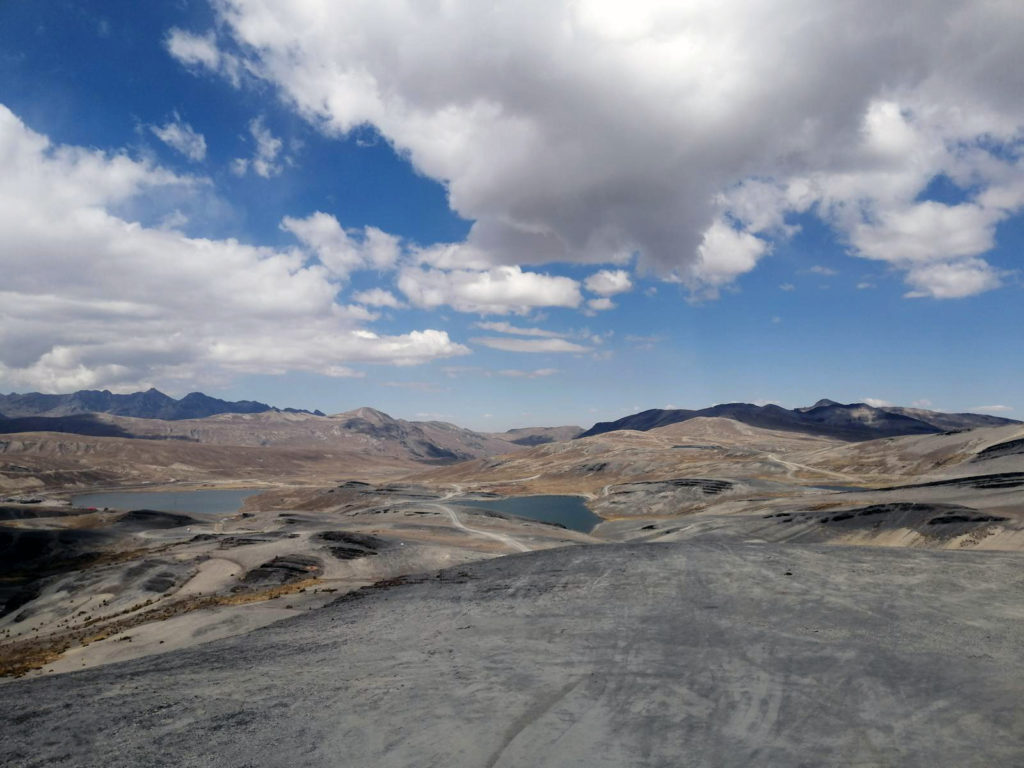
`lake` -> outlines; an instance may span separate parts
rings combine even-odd
[[[602,519],[585,507],[583,498],[577,496],[555,495],[539,495],[482,501],[474,500],[456,501],[460,506],[470,507],[550,523],[556,523],[573,530],[589,533]]]
[[[72,505],[82,508],[108,508],[127,511],[141,509],[169,512],[209,514],[215,515],[232,514],[240,509],[245,499],[261,491],[251,489],[239,490],[205,490],[149,492],[130,492],[124,491],[95,493],[76,495],[72,497]]]

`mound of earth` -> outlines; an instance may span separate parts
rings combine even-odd
[[[276,557],[271,560],[248,572],[242,581],[247,585],[285,584],[313,577],[322,572],[323,562],[318,558],[313,556],[300,554],[289,554]]]

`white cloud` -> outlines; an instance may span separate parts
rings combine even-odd
[[[479,270],[497,264],[587,263],[624,265],[636,256],[638,268],[676,277],[707,296],[756,266],[769,240],[792,234],[789,213],[819,215],[853,245],[853,255],[890,261],[902,273],[937,244],[937,261],[956,267],[961,258],[984,258],[997,216],[1015,214],[1024,202],[1012,146],[1024,125],[1024,47],[1024,20],[1016,3],[943,0],[937,3],[811,3],[795,0],[753,5],[735,0],[697,0],[685,4],[639,0],[626,6],[599,0],[505,0],[486,4],[465,0],[434,4],[352,2],[328,4],[317,0],[227,0],[216,4],[219,38],[171,30],[167,47],[181,62],[235,78],[246,71],[277,86],[286,102],[326,134],[339,135],[370,123],[425,175],[446,184],[452,209],[474,223],[467,241],[431,254],[435,268]],[[940,174],[947,175],[981,211],[953,239],[968,256],[950,256],[950,245],[920,226],[919,194]],[[933,287],[919,271],[915,290],[942,297],[992,289],[997,280],[967,280],[958,291]]]
[[[858,143],[854,141],[850,167],[790,178],[779,185],[778,212],[815,210],[850,242],[853,255],[885,262],[903,273],[911,288],[906,297],[961,298],[997,288],[1004,273],[981,258],[995,246],[997,224],[1024,208],[1024,183],[1014,147],[1023,117],[1018,116],[1018,128],[1012,128],[995,115],[982,113],[965,120],[963,108],[923,103],[920,95],[906,95],[906,105],[880,98],[870,102],[864,115]],[[965,200],[954,205],[920,198],[932,181],[941,176],[961,190]],[[991,134],[976,133],[987,120],[991,120]],[[823,274],[836,273],[831,268],[820,266],[811,270]],[[875,287],[863,281],[858,287]]]
[[[890,407],[894,405],[892,402],[882,399],[867,397],[869,398],[863,398],[862,402],[870,406],[877,408],[881,408]]]
[[[474,343],[501,351],[532,353],[575,353],[588,352],[591,348],[561,339],[530,339],[499,337],[482,337],[470,339]]]
[[[504,369],[497,371],[499,376],[514,378],[524,378],[533,379],[551,376],[559,373],[559,369],[549,368],[528,370],[512,369]]]
[[[193,162],[199,162],[205,159],[207,148],[205,137],[193,129],[191,125],[182,121],[176,113],[174,119],[163,126],[150,126],[151,130],[160,140],[186,157]]]
[[[166,46],[170,54],[183,64],[201,66],[214,71],[218,70],[221,57],[213,32],[202,35],[198,35],[173,27],[169,32],[165,41]]]
[[[480,329],[498,333],[526,336],[543,337],[564,337],[566,334],[539,328],[526,328],[512,325],[507,322],[501,321],[499,322],[478,322],[474,325]]]
[[[353,294],[352,301],[370,306],[384,307],[396,309],[402,309],[406,306],[401,302],[389,291],[379,288],[373,288]]]
[[[938,299],[961,298],[981,293],[996,288],[1001,284],[1000,272],[981,259],[963,259],[955,261],[925,264],[913,267],[908,273],[906,280],[913,289],[904,295],[909,298],[929,297]]]
[[[633,286],[628,272],[624,270],[602,270],[586,278],[584,282],[586,289],[601,296],[609,296],[629,291]]]
[[[589,299],[586,304],[587,308],[593,313],[601,311],[607,311],[615,308],[616,306],[610,298],[605,297]]]
[[[336,304],[337,286],[324,266],[308,265],[308,255],[297,248],[283,250],[187,236],[173,229],[151,228],[114,212],[144,204],[152,218],[160,219],[162,199],[176,203],[207,192],[207,181],[181,176],[129,156],[50,144],[47,138],[28,129],[11,111],[0,105],[0,153],[5,173],[0,174],[0,267],[0,379],[9,388],[53,391],[102,386],[125,388],[180,381],[183,387],[223,381],[239,373],[282,373],[295,369],[338,376],[360,375],[352,363],[413,364],[469,352],[467,348],[452,341],[444,331],[428,329],[393,335],[378,335],[362,326],[373,315],[364,308]]]
[[[783,283],[779,285],[780,290],[787,292],[791,292],[796,290],[795,285],[791,283]]]
[[[941,259],[975,256],[988,250],[993,246],[995,224],[1002,216],[1002,212],[967,203],[953,206],[927,201],[902,208],[883,212],[876,221],[858,223],[851,231],[852,241],[862,256],[890,262],[921,263]]]
[[[1014,410],[1013,406],[1001,405],[987,405],[985,406],[976,406],[969,409],[971,412],[992,413],[1006,413]]]
[[[400,271],[397,284],[399,289],[413,305],[423,308],[432,308],[447,305],[459,311],[486,314],[506,314],[512,312],[523,314],[536,307],[577,307],[582,301],[578,283],[570,278],[525,271],[517,266],[499,266],[486,271],[462,270],[449,271],[408,267]]]
[[[456,378],[467,375],[478,375],[488,379],[497,376],[508,378],[524,378],[531,379],[542,378],[558,374],[560,370],[555,368],[525,369],[508,369],[494,370],[472,366],[446,366],[441,368],[442,372],[449,378]]]
[[[256,142],[256,151],[251,163],[254,171],[257,175],[267,178],[280,173],[281,167],[274,162],[279,155],[282,145],[282,141],[271,133],[265,126],[261,118],[256,118],[250,124],[250,131]]]
[[[838,274],[837,270],[821,265],[816,265],[807,270],[811,273],[823,276],[834,276]]]
[[[704,232],[702,241],[698,249],[698,261],[692,265],[688,274],[682,279],[708,298],[717,297],[719,288],[732,282],[736,277],[753,269],[757,262],[768,250],[768,243],[746,232],[739,231],[723,220],[718,220]]]
[[[165,39],[165,47],[173,57],[187,67],[196,70],[206,70],[223,76],[237,87],[240,83],[243,65],[240,59],[230,54],[222,52],[218,46],[215,35],[212,31],[199,35],[177,28],[172,28]]]
[[[279,175],[284,167],[277,161],[283,146],[282,140],[271,133],[264,124],[262,116],[249,121],[249,131],[255,142],[254,152],[252,158],[236,158],[232,161],[231,168],[232,172],[239,176],[244,176],[250,169],[257,175],[263,178],[269,178]]]
[[[388,269],[396,263],[401,251],[399,238],[372,227],[344,230],[334,216],[318,211],[303,219],[284,217],[281,228],[294,234],[299,241],[314,251],[321,262],[336,277],[344,279],[353,271],[363,269]],[[386,291],[370,295],[380,299]]]

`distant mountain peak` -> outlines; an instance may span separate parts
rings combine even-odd
[[[949,414],[890,406],[880,408],[863,403],[843,404],[823,398],[812,406],[790,410],[774,405],[761,406],[745,403],[726,403],[699,410],[648,410],[610,422],[597,423],[579,437],[585,437],[621,429],[644,431],[700,417],[719,417],[731,419],[758,428],[806,433],[850,441],[861,441],[887,437],[918,434],[927,434],[985,426],[1019,423],[1013,420],[977,414]]]
[[[7,418],[44,417],[64,417],[92,413],[104,413],[126,417],[172,420],[192,419],[227,413],[258,413],[273,410],[268,404],[252,401],[229,402],[194,391],[178,401],[152,386],[147,391],[128,394],[114,394],[107,390],[82,390],[69,394],[47,394],[35,393],[0,395],[0,405]]]
[[[364,406],[338,415],[349,418],[357,418],[362,419],[376,423],[389,422],[396,420],[388,414],[371,407]]]

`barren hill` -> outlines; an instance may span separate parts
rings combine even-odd
[[[310,413],[270,411],[247,414],[221,414],[201,419],[165,420],[94,414],[64,419],[89,418],[99,437],[41,432],[0,435],[0,491],[138,483],[245,481],[329,483],[338,477],[379,478],[416,470],[426,464],[446,463],[523,450],[523,446],[496,436],[479,433],[442,422],[408,422],[367,407],[332,416],[318,416]]]
[[[1020,610],[1021,569],[1016,554],[780,546],[715,540],[666,544],[624,544],[555,549],[506,557],[377,585],[255,632],[126,663],[6,684],[0,697],[0,714],[7,725],[0,756],[6,766],[85,765],[409,766],[414,765],[681,765],[718,766],[897,765],[911,767],[1017,765],[1021,754],[1020,690],[1024,683]]]
[[[1021,422],[982,414],[948,414],[924,410],[893,407],[876,407],[863,403],[843,404],[823,398],[812,406],[789,410],[773,404],[759,406],[746,403],[722,404],[699,410],[648,410],[609,422],[600,422],[579,436],[586,437],[622,429],[648,430],[701,417],[722,417],[765,429],[801,432],[849,441],[871,440],[884,437],[934,433],[956,429],[968,429],[983,426],[1001,426]]]

